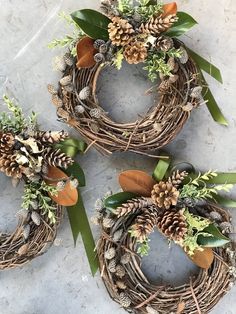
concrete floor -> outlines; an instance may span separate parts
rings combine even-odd
[[[190,12],[199,22],[198,26],[182,39],[190,46],[221,68],[224,80],[223,86],[210,79],[212,90],[229,121],[229,127],[222,127],[213,122],[205,107],[195,110],[182,132],[166,150],[178,158],[190,161],[201,169],[216,169],[220,171],[236,171],[236,143],[235,139],[236,121],[236,76],[235,46],[236,26],[235,20],[236,12],[236,2],[232,0],[215,1],[211,0],[183,0],[178,2],[181,10]],[[61,51],[48,51],[47,44],[51,39],[62,36],[65,31],[64,25],[57,17],[58,12],[63,11],[70,12],[76,9],[88,7],[97,9],[100,1],[90,0],[36,0],[0,0],[0,95],[6,92],[21,103],[26,112],[32,110],[39,112],[39,120],[44,128],[59,129],[67,127],[57,122],[56,114],[46,90],[46,83],[57,82],[59,74],[51,70],[51,59]],[[98,274],[93,278],[90,274],[81,240],[74,249],[68,220],[66,216],[58,234],[58,246],[54,246],[43,256],[35,260],[23,268],[0,273],[0,314],[107,314],[111,312],[117,314],[126,313],[117,304],[111,301]],[[89,217],[93,215],[93,207],[95,200],[109,189],[117,190],[117,175],[122,169],[138,168],[151,172],[155,164],[154,160],[132,154],[118,154],[108,158],[102,157],[92,149],[87,155],[79,159],[87,177],[87,187],[82,191]],[[147,84],[142,74],[137,80],[137,75],[141,70],[137,66],[132,69],[124,68],[121,73],[110,72],[102,78],[104,84],[100,91],[100,95],[104,100],[104,106],[115,118],[120,119],[119,112],[125,112],[128,119],[132,119],[143,110],[143,106],[147,104],[143,98],[138,100],[137,81],[140,89],[145,90]],[[197,271],[176,247],[167,248],[167,242],[154,234],[152,244],[153,250],[149,259],[144,259],[144,269],[154,279],[180,283],[191,273]],[[16,223],[14,214],[19,207],[22,189],[13,190],[8,179],[0,174],[0,187],[1,211],[0,228],[2,232],[13,228]],[[217,305],[212,314],[236,314],[236,287]],[[123,85],[122,96],[113,85],[108,84],[110,79]],[[156,264],[160,265],[168,258],[167,266],[155,272]],[[94,236],[98,239],[99,229],[93,226]],[[127,102],[131,105],[132,110],[127,111]],[[236,223],[236,212],[231,210]],[[129,80],[123,81],[126,75],[129,75]],[[232,195],[236,197],[235,189]],[[115,97],[111,100],[113,93]]]

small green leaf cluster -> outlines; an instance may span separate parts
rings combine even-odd
[[[33,182],[27,183],[25,184],[23,198],[22,196],[23,201],[21,207],[28,210],[34,206],[35,202],[37,203],[38,207],[38,209],[42,209],[43,211],[43,215],[47,215],[49,219],[51,224],[55,224],[56,222],[55,211],[55,207],[53,204],[52,200],[48,195],[48,193],[55,195],[57,194],[57,190],[56,187],[47,185],[44,181],[36,181],[38,182]]]
[[[124,57],[123,53],[123,49],[120,49],[116,54],[113,61],[114,64],[117,69],[120,70],[122,66],[122,64]]]
[[[169,65],[166,62],[164,57],[159,55],[160,54],[150,54],[148,58],[145,63],[146,65],[144,68],[144,70],[148,71],[148,77],[153,83],[158,77],[158,73],[160,73],[164,75],[165,76],[171,76],[171,69]]]
[[[137,252],[141,257],[148,256],[148,255],[150,248],[149,244],[150,240],[148,238],[144,241],[140,242],[138,242],[139,246],[138,247]]]
[[[132,15],[133,11],[133,0],[118,0],[118,5],[117,10],[118,8],[119,12],[128,15],[126,14]]]
[[[136,7],[135,12],[137,12],[142,18],[145,21],[152,17],[154,15],[158,15],[162,13],[163,9],[163,3],[159,2],[155,3],[157,4],[152,4],[148,5],[148,3],[151,1],[141,0],[139,1],[140,5],[141,6]]]

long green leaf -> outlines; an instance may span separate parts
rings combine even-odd
[[[224,183],[231,184],[236,184],[236,173],[234,172],[228,172],[230,173],[222,172],[217,172],[217,176],[210,179],[209,180],[207,183],[212,184],[226,184]]]
[[[214,224],[211,224],[202,231],[205,233],[209,233],[209,236],[201,235],[199,235],[197,241],[199,245],[206,247],[219,247],[224,245],[230,242],[230,239],[223,235],[219,230]]]
[[[198,24],[196,20],[191,16],[188,14],[184,12],[177,12],[178,20],[166,33],[168,36],[173,37],[178,37],[184,34],[197,24]]]
[[[65,170],[64,171],[68,176],[72,176],[78,179],[79,185],[79,187],[84,187],[86,184],[85,175],[83,170],[80,165],[76,162],[75,162]]]
[[[67,208],[67,210],[68,214],[75,245],[78,237],[79,233],[81,234],[85,249],[88,260],[92,274],[93,274],[94,276],[97,271],[99,265],[97,255],[95,248],[95,243],[91,230],[87,216],[84,206],[81,194],[79,194],[79,198],[77,204],[73,206]]]
[[[82,9],[84,10],[79,10],[72,13],[71,16],[75,23],[79,25],[79,26],[84,32],[86,34],[90,37],[94,39],[100,39],[107,40],[109,39],[108,26],[108,25],[111,21],[109,18],[97,11],[89,9]]]
[[[208,61],[202,57],[192,50],[188,48],[187,49],[189,53],[193,59],[198,65],[200,69],[207,73],[219,82],[222,83],[223,83],[223,81],[221,73],[219,69]]]
[[[214,198],[218,204],[222,205],[223,206],[232,208],[236,208],[236,200],[233,200],[219,195],[215,195],[217,196],[214,196]]]
[[[153,175],[153,177],[157,182],[162,180],[164,177],[170,165],[171,160],[170,159],[166,160],[164,160],[160,159],[157,164],[155,168],[152,177]]]
[[[83,153],[86,149],[87,148],[87,144],[84,141],[71,138],[69,138],[62,141],[58,143],[54,145],[56,146],[54,147],[58,148],[67,155],[71,157],[75,157],[79,151],[80,152]]]
[[[114,194],[110,196],[105,199],[104,204],[106,208],[110,208],[114,209],[120,206],[124,203],[138,196],[136,194],[129,192],[119,192],[121,193]]]

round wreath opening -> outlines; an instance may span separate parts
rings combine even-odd
[[[231,219],[228,211],[210,200],[214,193],[227,186],[208,186],[207,182],[217,175],[213,171],[197,175],[188,181],[188,173],[175,171],[171,176],[162,181],[156,182],[146,174],[139,171],[125,171],[120,176],[120,184],[125,192],[118,193],[105,198],[96,205],[99,213],[96,217],[96,222],[102,225],[102,233],[98,243],[98,252],[101,276],[112,299],[117,302],[130,313],[168,314],[173,313],[193,314],[198,313],[208,313],[234,285],[236,277],[235,268],[235,244],[227,237],[232,231]],[[142,270],[142,257],[148,254],[149,246],[149,235],[155,228],[159,229],[162,234],[182,247],[190,259],[200,268],[198,274],[190,277],[188,282],[179,286],[167,284],[157,284],[149,280]]]

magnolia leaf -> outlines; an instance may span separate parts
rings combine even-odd
[[[214,224],[211,224],[203,230],[204,234],[205,235],[200,234],[198,237],[197,241],[199,245],[206,247],[220,247],[230,242],[230,239],[222,234],[219,230]],[[209,234],[209,236],[206,235]]]
[[[60,143],[55,144],[55,147],[58,148],[64,153],[72,158],[76,156],[78,152],[79,152],[83,153],[86,149],[87,148],[87,144],[84,141],[75,139],[73,138],[69,138],[64,140],[59,142]]]
[[[156,183],[151,176],[144,172],[139,170],[129,170],[122,172],[119,176],[119,183],[124,192],[125,191],[126,191],[134,193],[143,196],[150,196],[154,185]]]
[[[78,68],[88,68],[92,67],[96,63],[94,59],[94,56],[97,51],[94,47],[94,40],[88,37],[83,37],[77,44],[77,64],[76,64]]]
[[[160,159],[157,164],[154,170],[153,175],[152,175],[155,180],[156,181],[158,182],[162,180],[165,176],[169,167],[171,161],[170,159],[168,160],[164,160]]]
[[[49,166],[48,169],[47,177],[49,177],[45,179],[45,182],[49,185],[53,186],[57,186],[57,183],[62,180],[67,180],[67,181],[63,190],[59,191],[56,195],[49,194],[49,195],[53,201],[62,206],[71,206],[77,203],[78,199],[78,194],[77,189],[72,187],[69,180],[68,179],[69,177],[64,172],[59,169],[55,167]]]
[[[79,183],[79,187],[84,187],[86,184],[84,172],[80,165],[76,162],[74,162],[74,163],[65,170],[64,169],[65,173],[69,176],[72,176],[76,178],[77,179]]]
[[[177,6],[176,2],[171,2],[173,3],[170,3],[163,5],[163,10],[162,17],[164,18],[170,15],[174,15],[177,14]]]
[[[75,23],[79,25],[79,26],[84,32],[86,34],[90,37],[94,39],[100,39],[107,40],[109,39],[108,26],[108,25],[111,21],[110,19],[101,13],[97,11],[89,9],[82,9],[84,10],[79,10],[72,13],[71,16]]]
[[[114,209],[120,206],[125,203],[129,200],[133,199],[134,198],[138,195],[130,192],[119,192],[121,193],[114,194],[106,198],[104,202],[104,206],[107,208],[111,208]]]
[[[171,37],[178,37],[184,34],[197,24],[198,24],[196,20],[188,14],[184,12],[179,12],[177,13],[178,19],[178,21],[174,23],[172,27],[166,32],[166,36],[167,35]]]
[[[195,250],[194,255],[190,256],[191,255],[187,254],[188,256],[192,261],[195,264],[201,268],[205,269],[209,269],[214,259],[214,254],[212,249],[210,248],[202,248],[202,250]]]

